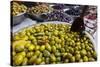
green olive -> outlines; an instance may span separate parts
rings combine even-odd
[[[88,57],[86,56],[84,56],[83,59],[84,62],[88,62]]]
[[[60,49],[61,52],[65,52],[65,49],[63,48]]]
[[[23,61],[23,56],[21,55],[18,55],[14,56],[14,60],[13,58],[14,61],[15,66],[16,65],[20,65]]]
[[[51,49],[52,51],[53,52],[55,53],[56,51],[56,47],[54,46],[53,45]]]
[[[82,40],[81,38],[81,42],[84,42],[83,38]]]
[[[93,56],[96,60],[97,58],[97,54],[94,50],[93,55]]]
[[[38,40],[34,39],[30,41],[32,41],[32,44],[37,45],[37,41]]]
[[[91,61],[95,61],[95,59],[91,57],[87,60]]]
[[[34,64],[37,58],[37,57],[38,56],[34,55],[29,59],[28,63],[30,64]]]
[[[59,31],[57,30],[56,29],[53,33],[55,33],[53,34],[57,36]]]
[[[43,57],[43,53],[40,53],[39,56],[39,58],[42,58]]]
[[[79,62],[83,62],[83,59],[80,59]]]
[[[55,39],[56,44],[57,43],[59,43],[59,38],[57,36]]]
[[[24,45],[23,44],[19,44],[15,46],[16,53],[17,52],[25,51],[24,50]]]
[[[43,61],[42,60],[41,58],[37,58],[35,62],[35,64],[39,64]]]
[[[86,48],[87,52],[88,51],[92,50],[92,48],[88,46]]]
[[[56,52],[55,55],[56,56],[58,57],[62,55],[61,54],[60,52]]]
[[[74,52],[74,50],[75,49],[71,48],[70,47],[69,52],[73,54]]]
[[[77,54],[80,54],[80,51],[76,51],[73,53]]]
[[[29,58],[33,56],[34,53],[32,52],[28,52],[26,56]]]
[[[28,49],[30,51],[36,50],[35,49],[35,45],[30,45]]]
[[[69,52],[69,49],[64,50],[67,52]]]
[[[40,47],[40,51],[44,51],[45,49],[45,45],[43,45]]]
[[[38,50],[36,51],[35,51],[34,55],[39,56],[41,52]]]
[[[85,47],[84,43],[81,43],[82,50],[83,49],[85,49]]]
[[[35,50],[39,50],[40,48],[40,46],[38,45],[36,45]]]
[[[51,56],[50,54],[50,58],[52,62],[55,62],[56,61],[56,57],[52,54]]]
[[[30,40],[34,40],[36,38],[34,36],[30,35],[29,38]]]
[[[75,57],[73,55],[70,59],[71,62],[75,62]]]
[[[50,44],[53,45],[55,44],[55,41],[51,41]]]
[[[57,57],[56,60],[60,62],[61,61],[61,57]]]
[[[62,53],[62,57],[65,58],[66,57],[68,53],[66,52],[67,53]]]
[[[70,46],[72,46],[74,44],[71,42],[69,42]]]
[[[85,44],[88,44],[88,41],[85,41]]]
[[[92,48],[94,48],[93,44],[89,43],[88,45]]]
[[[77,42],[76,45],[78,46],[82,43],[79,42]]]
[[[26,56],[26,52],[24,51],[22,52],[16,54],[18,54],[23,56],[24,58]]]
[[[68,38],[68,36],[63,37],[67,40]]]
[[[79,49],[77,45],[74,49],[74,50],[78,51]]]
[[[87,53],[85,49],[82,49],[80,53],[82,56],[86,55]]]
[[[25,46],[25,48],[30,48],[28,47],[32,44],[27,43]]]
[[[76,54],[75,57],[76,60],[80,60],[81,56],[80,54]]]
[[[91,51],[90,53],[88,50],[87,55],[88,57],[92,57]]]
[[[49,51],[51,51],[51,46],[47,43],[45,46],[45,48]]]
[[[22,64],[23,65],[27,65],[28,59],[26,58],[24,58]]]
[[[46,57],[50,56],[50,52],[46,50],[44,50],[43,53],[44,56]]]
[[[67,53],[67,57],[70,58],[72,57],[72,54],[71,53]]]

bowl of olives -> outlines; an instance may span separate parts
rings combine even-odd
[[[27,10],[27,7],[23,4],[19,2],[13,2],[12,0],[11,7],[11,12],[12,10],[11,14],[13,26],[14,25],[21,23],[25,18],[25,14]]]
[[[14,35],[12,37],[12,45],[11,43],[12,52],[11,50],[12,64],[14,66],[18,66],[33,65],[37,65],[54,64],[72,63],[87,62],[92,62],[97,60],[97,55],[95,45],[96,47],[96,45],[92,37],[89,33],[85,32],[85,34],[84,36],[80,38],[80,32],[74,32],[70,31],[71,26],[72,25],[64,22],[53,22],[53,21],[51,22],[41,23],[29,26],[13,33]]]

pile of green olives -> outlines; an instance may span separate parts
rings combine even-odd
[[[78,32],[74,32],[70,31],[71,26],[66,24],[57,24],[51,23],[47,23],[45,24],[37,24],[39,25],[29,27],[22,30],[17,33],[14,34],[12,42],[12,63],[14,66],[27,65],[34,65],[49,64],[53,64],[68,63],[81,62],[85,62],[96,61],[97,59],[97,55],[93,45],[90,39],[85,35],[84,36],[80,38],[80,33]]]
[[[43,5],[34,6],[32,7],[28,10],[29,14],[35,15],[33,14],[39,15],[45,13],[46,13],[50,12],[54,9],[49,6],[45,4],[41,4]]]
[[[20,4],[16,2],[12,2],[12,15],[15,16],[20,15],[18,14],[25,13],[27,11],[27,7],[23,4]]]

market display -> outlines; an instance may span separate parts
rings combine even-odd
[[[70,30],[74,20],[78,17],[79,17],[82,11],[82,9],[85,5],[68,4],[54,3],[35,2],[19,1],[12,1],[11,4],[11,25],[14,25],[12,26],[11,27],[11,64],[13,66],[21,66],[36,65],[55,64],[61,64],[66,63],[64,64],[71,63],[90,62],[98,61],[97,60],[97,46],[96,39],[97,35],[95,34],[97,31],[97,6],[93,6],[89,5],[89,7],[84,16],[84,21],[83,23],[85,35],[80,32],[73,32]],[[77,30],[82,28],[82,26],[81,21],[77,20],[77,21],[81,23],[76,23],[75,29]],[[79,26],[81,27],[78,27]],[[86,34],[87,33],[89,34]]]
[[[70,25],[64,24],[58,24],[49,23],[45,24],[42,24],[30,27],[24,29],[19,32],[15,33],[13,37],[12,46],[13,52],[12,50],[13,64],[14,66],[19,65],[31,65],[48,64],[52,64],[65,63],[82,62],[96,61],[97,57],[94,47],[94,46],[89,38],[85,35],[81,38],[80,37],[79,32],[71,32],[70,29]]]

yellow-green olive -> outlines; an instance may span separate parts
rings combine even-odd
[[[80,55],[84,55],[83,56],[87,54],[86,50],[84,49],[82,49],[80,53],[82,54]]]
[[[84,62],[88,62],[88,57],[86,56],[84,56],[83,59]]]
[[[50,54],[50,57],[52,62],[56,61],[56,57],[52,54],[51,56]]]
[[[36,48],[35,45],[30,45],[28,49],[30,51],[36,50],[34,49]]]
[[[22,64],[23,65],[27,65],[28,59],[26,58],[24,58]]]
[[[75,56],[75,60],[80,60],[81,56],[80,54],[76,54]]]
[[[43,61],[42,60],[41,58],[37,58],[35,62],[35,64],[39,64]]]
[[[73,55],[70,59],[71,62],[75,62],[75,57]]]
[[[41,45],[43,46],[40,46],[40,51],[44,51],[45,49],[45,45]]]
[[[37,56],[38,55],[34,55],[29,59],[28,64],[34,64],[35,60],[36,62]]]
[[[49,51],[51,51],[51,46],[47,43],[45,46],[45,48]]]
[[[34,53],[31,51],[32,52],[28,52],[26,56],[29,58],[32,57]]]
[[[20,65],[23,61],[23,56],[21,55],[18,55],[14,56],[14,57],[13,61],[15,65]]]

